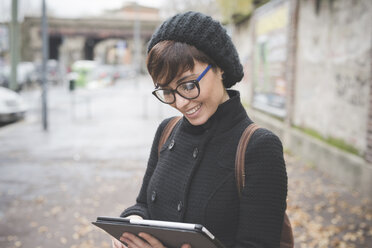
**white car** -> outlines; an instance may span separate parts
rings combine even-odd
[[[26,105],[21,96],[17,93],[9,89],[2,87],[0,87],[0,123],[7,123],[11,122],[16,121],[23,118],[27,110],[27,109]]]

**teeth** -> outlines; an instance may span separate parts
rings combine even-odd
[[[198,110],[200,109],[201,105],[199,105],[194,108],[186,112],[186,114],[190,115],[194,113]]]

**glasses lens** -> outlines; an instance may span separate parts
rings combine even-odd
[[[159,89],[161,90],[156,90],[155,93],[158,98],[162,101],[166,103],[172,103],[174,100],[174,96],[173,92],[172,92],[169,90],[163,89]]]
[[[177,90],[179,94],[185,98],[192,99],[198,97],[199,93],[199,89],[196,84],[198,83],[195,81],[191,81],[189,82],[185,82],[178,85]]]

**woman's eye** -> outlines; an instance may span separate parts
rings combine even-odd
[[[171,91],[165,90],[163,90],[163,92],[164,96],[168,96],[172,94]]]
[[[186,83],[184,83],[181,88],[183,89],[181,90],[188,91],[192,90],[196,87],[194,83],[190,82]]]

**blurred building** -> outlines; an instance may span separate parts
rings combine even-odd
[[[245,68],[245,77],[241,86],[245,90],[244,97],[255,120],[260,121],[281,135],[286,147],[294,153],[299,154],[330,174],[368,196],[372,196],[372,93],[371,89],[372,57],[372,1],[368,0],[353,1],[343,0],[336,1],[306,0],[274,0],[254,10],[247,21],[236,23],[234,37]]]
[[[112,64],[132,64],[135,52],[141,54],[138,59],[142,61],[146,50],[145,48],[147,43],[155,29],[161,22],[158,9],[139,5],[133,3],[116,10],[110,10],[99,16],[77,18],[73,19],[48,17],[49,49],[49,58],[63,62],[66,66],[77,60],[96,60],[100,62]],[[21,35],[22,39],[21,48],[21,60],[26,61],[36,61],[41,60],[41,48],[42,44],[41,35],[41,19],[38,17],[25,17],[21,27]]]

